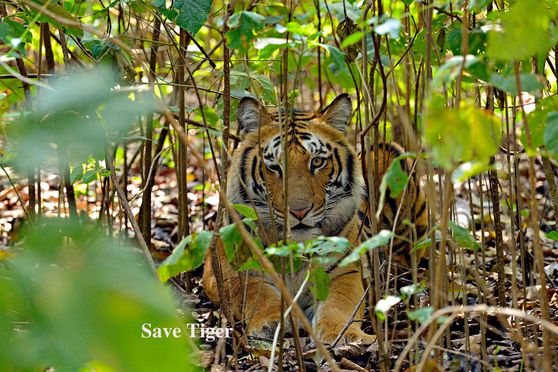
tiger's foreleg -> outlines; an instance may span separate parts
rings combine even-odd
[[[321,341],[331,345],[349,321],[354,310],[359,307],[355,315],[355,319],[364,319],[364,305],[360,301],[364,293],[360,270],[357,265],[347,267],[338,268],[332,272],[332,281],[329,288],[329,295],[327,299],[319,304],[314,320]],[[362,341],[368,344],[372,343],[376,340],[375,336],[367,334],[362,331],[359,324],[352,322],[346,330],[341,339],[342,343],[349,341]]]
[[[281,312],[280,294],[277,288],[270,283],[259,273],[245,271],[241,272],[236,272],[227,260],[222,243],[219,239],[217,245],[220,268],[223,278],[223,293],[227,298],[235,321],[244,321],[246,325],[246,331],[248,335],[271,339],[276,327],[280,320]],[[213,269],[211,255],[209,251],[206,256],[202,281],[206,293],[210,300],[216,304],[221,304],[215,275]]]

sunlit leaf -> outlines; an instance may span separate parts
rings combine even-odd
[[[174,21],[177,25],[186,30],[194,36],[206,22],[211,10],[212,0],[175,0],[170,8],[166,8],[166,0],[156,0],[152,3],[164,13],[170,20]]]
[[[393,235],[391,231],[387,230],[381,230],[380,232],[364,242],[359,245],[346,257],[340,262],[339,266],[346,266],[359,260],[361,256],[368,251],[374,249],[384,246],[388,244]]]
[[[448,221],[448,226],[452,232],[454,239],[458,246],[468,249],[474,250],[478,250],[480,247],[480,245],[473,236],[469,230],[457,224],[453,221]]]
[[[489,113],[468,105],[457,109],[444,108],[442,103],[433,98],[426,113],[424,136],[425,141],[431,149],[435,163],[447,169],[452,169],[461,162],[474,161],[488,163],[490,158],[498,151],[501,139],[499,123],[496,118]]]
[[[558,33],[555,25],[551,24],[558,10],[558,6],[554,0],[522,0],[517,2],[507,11],[502,11],[494,14],[502,20],[499,24],[494,26],[492,31],[489,31],[487,53],[489,57],[497,60],[508,61],[519,60],[542,53],[544,53],[557,43],[558,39]]]
[[[244,204],[233,204],[234,209],[240,214],[244,217],[254,220],[258,220],[256,211],[252,208]]]
[[[495,73],[490,76],[490,80],[489,82],[498,88],[506,92],[514,95],[518,95],[518,87],[516,82],[516,78],[515,73],[507,76]],[[539,93],[544,86],[537,78],[535,74],[520,73],[520,80],[521,90],[524,92],[535,93]]]
[[[547,149],[554,155],[558,155],[558,112],[552,112],[548,114],[544,134],[544,143]]]
[[[160,327],[184,327],[175,310],[177,306],[170,292],[149,271],[141,258],[130,245],[108,238],[104,232],[93,225],[79,225],[69,220],[54,219],[33,224],[27,232],[21,251],[9,261],[10,265],[0,265],[0,361],[0,370],[7,371],[52,369],[74,371],[87,366],[93,361],[109,370],[129,371],[146,370],[194,370],[189,361],[189,338],[142,338],[142,325],[148,323]]]
[[[397,296],[386,296],[385,298],[378,301],[374,309],[376,315],[380,321],[384,321],[386,319],[388,311],[394,306],[400,302],[401,302],[401,298]]]
[[[205,256],[213,236],[212,232],[206,231],[199,231],[201,232],[192,234],[184,238],[174,249],[171,255],[164,260],[158,268],[158,274],[161,281],[165,282],[169,279],[183,272],[188,272],[193,270],[202,265]]]
[[[327,299],[329,292],[329,286],[331,282],[331,279],[329,275],[321,265],[316,267],[312,267],[310,271],[310,278],[311,284],[309,289],[314,296],[320,301],[324,301]]]
[[[228,31],[227,36],[229,47],[243,51],[249,48],[258,31],[262,30],[265,25],[265,17],[257,13],[249,11],[241,11],[243,12],[233,14],[229,20],[230,31]]]
[[[433,312],[433,308],[431,307],[425,307],[416,310],[407,312],[407,317],[411,320],[415,320],[422,324],[426,323],[432,316]]]

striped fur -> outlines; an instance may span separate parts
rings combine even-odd
[[[338,96],[325,110],[317,114],[302,111],[268,110],[254,99],[242,99],[237,110],[241,141],[233,156],[227,179],[227,197],[233,203],[245,204],[254,208],[258,215],[258,234],[266,246],[283,239],[285,214],[290,228],[290,239],[301,242],[320,236],[345,236],[354,246],[371,234],[368,212],[368,192],[365,184],[359,157],[348,143],[345,132],[352,116],[352,104],[346,94]],[[265,276],[253,271],[240,277],[226,259],[222,245],[218,243],[219,258],[225,284],[235,319],[246,321],[248,334],[269,338],[280,318],[280,299],[276,286]],[[301,305],[309,311],[322,341],[331,342],[343,328],[364,293],[359,265],[328,270],[331,280],[329,297],[313,311],[309,294],[301,298]],[[397,221],[407,219],[418,222],[417,234],[422,234],[426,225],[424,199],[417,182],[411,180],[407,192],[395,200],[386,195],[386,202],[381,214],[381,227],[391,229],[397,209],[402,205]],[[375,173],[377,186],[391,161],[404,151],[396,144],[384,144],[378,150],[378,168]],[[205,263],[203,282],[206,292],[212,301],[220,302],[210,254]],[[358,323],[353,323],[346,331],[344,340],[364,340],[371,343],[373,337],[363,332]],[[395,232],[409,237],[409,226],[396,222]],[[412,162],[401,159],[402,169],[411,170]],[[300,270],[295,285],[300,285],[306,270]],[[403,246],[405,239],[396,239],[396,247]],[[357,318],[363,318],[362,305],[357,312]],[[287,148],[288,162],[285,170],[285,148]],[[286,184],[288,193],[286,198],[284,190]],[[376,163],[373,155],[371,161]]]

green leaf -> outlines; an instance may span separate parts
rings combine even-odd
[[[312,284],[309,289],[314,296],[320,301],[325,301],[329,294],[329,286],[331,282],[331,279],[329,275],[321,265],[316,267],[312,267],[310,271],[310,280]]]
[[[220,235],[224,246],[226,255],[229,262],[234,259],[237,246],[242,243],[242,239],[240,233],[236,224],[232,224],[222,227],[219,231]]]
[[[346,238],[342,237],[319,237],[309,241],[305,244],[304,248],[303,253],[313,255],[311,254],[316,254],[322,256],[327,256],[332,254],[345,253],[349,246],[350,246],[350,242]]]
[[[386,194],[388,187],[390,191],[390,197],[394,199],[401,195],[408,183],[409,175],[402,169],[401,164],[402,159],[415,155],[411,154],[404,154],[397,157],[392,161],[381,182],[380,187],[380,198],[379,205],[376,217],[379,218],[380,214],[383,209]]]
[[[556,241],[558,241],[558,231],[553,230],[545,234],[545,236],[549,239]]]
[[[489,32],[488,41],[487,53],[490,58],[503,61],[508,61],[521,60],[525,58],[539,54],[545,54],[558,40],[558,33],[555,26],[551,24],[558,10],[555,0],[522,0],[517,2],[507,11],[502,11],[493,13],[501,19],[499,26],[493,26],[493,30]]]
[[[265,24],[265,17],[257,13],[246,11],[241,11],[243,12],[233,14],[229,19],[229,25],[231,30],[227,32],[227,39],[229,47],[234,49],[238,49],[245,52],[251,45],[256,33],[264,28]]]
[[[74,164],[81,162],[85,163],[90,156],[104,160],[107,141],[118,141],[131,127],[133,122],[153,108],[146,100],[132,100],[129,89],[118,89],[119,82],[115,81],[114,71],[106,65],[100,67],[54,78],[49,81],[48,88],[40,88],[29,104],[37,109],[20,116],[16,123],[8,128],[8,142],[14,153],[14,164],[20,171],[58,165],[57,156],[61,153],[65,153]]]
[[[95,170],[88,170],[82,175],[81,180],[83,183],[88,184],[93,181],[97,178],[97,171]]]
[[[521,129],[520,138],[521,144],[525,147],[528,154],[534,157],[537,152],[537,149],[544,145],[544,134],[547,124],[547,117],[550,111],[538,108],[536,110],[528,114],[527,119],[528,119],[531,143],[527,140],[526,129],[524,126]]]
[[[32,10],[32,17],[35,17],[35,14],[40,14],[38,20],[42,22],[47,22],[57,28],[62,28],[69,34],[80,37],[83,37],[83,30],[78,19],[76,18],[63,7],[55,2],[48,0],[33,0],[33,2],[37,3],[46,8],[46,9],[50,15]],[[62,23],[58,20],[70,21]],[[68,24],[72,24],[72,26],[68,26]]]
[[[393,296],[389,295],[390,296],[387,296],[383,299],[379,300],[376,305],[374,310],[376,315],[380,321],[384,321],[386,319],[388,311],[394,306],[400,302],[401,302],[401,298],[397,296]]]
[[[32,42],[32,34],[28,30],[28,29],[19,23],[6,17],[1,20],[0,25],[0,41],[15,48],[21,54],[25,54],[25,44]]]
[[[271,80],[265,76],[257,74],[252,77],[261,85],[261,86],[263,90],[262,92],[262,96],[265,101],[270,103],[272,104],[276,104],[276,98],[275,87]]]
[[[413,295],[423,290],[423,286],[420,284],[412,284],[403,287],[400,289],[401,297],[404,300],[408,299]]]
[[[346,257],[340,262],[339,266],[343,267],[348,265],[359,260],[361,255],[365,253],[370,250],[375,249],[388,244],[393,235],[391,231],[387,230],[381,230],[380,232],[369,239],[362,243],[358,246]]]
[[[186,237],[176,246],[171,255],[162,262],[157,271],[159,277],[162,282],[165,282],[171,278],[183,272],[188,272],[193,270],[202,265],[205,256],[213,236],[213,233],[208,231],[200,231],[202,232],[192,234]]]
[[[485,51],[486,47],[487,34],[483,31],[478,29],[474,29],[468,32],[468,42],[467,53],[471,55],[479,55]],[[446,40],[447,47],[455,56],[462,55],[461,51],[462,45],[462,29],[461,25],[455,24],[455,29],[448,33]]]
[[[500,125],[497,119],[488,112],[469,106],[453,109],[443,107],[444,104],[438,96],[437,98],[432,99],[427,110],[425,123],[424,138],[431,150],[435,163],[447,169],[452,169],[461,162],[475,161],[489,164],[489,158],[498,151],[501,139]]]
[[[349,46],[357,43],[361,41],[364,35],[364,32],[360,31],[358,31],[348,36],[342,41],[341,46],[343,49]]]
[[[407,317],[411,320],[415,320],[419,322],[420,324],[424,324],[425,323],[431,318],[434,311],[432,307],[426,307],[415,310],[407,312]]]
[[[305,36],[309,36],[315,34],[317,31],[312,23],[307,23],[309,24],[302,25],[296,22],[289,22],[286,26],[287,31],[295,35]]]
[[[492,165],[481,162],[473,161],[469,161],[471,162],[466,162],[458,166],[456,170],[452,174],[452,183],[462,183],[471,178],[482,173],[494,168]]]
[[[431,88],[437,90],[441,88],[444,85],[455,80],[460,73],[462,68],[467,69],[476,64],[481,60],[477,57],[472,55],[461,56],[463,55],[456,55],[458,56],[451,57],[446,61],[444,63],[438,70],[431,83]]]
[[[413,155],[407,154],[402,156],[399,156],[392,161],[382,180],[380,187],[383,193],[388,189],[390,190],[390,197],[394,199],[400,196],[403,191],[408,183],[409,175],[402,169],[401,164],[401,160],[408,157]]]
[[[452,232],[454,239],[458,246],[468,249],[475,250],[475,251],[479,249],[480,245],[473,236],[469,230],[462,227],[458,225],[453,221],[449,221],[448,226]]]
[[[182,328],[185,336],[184,324],[176,312],[176,303],[169,288],[162,285],[148,270],[143,259],[125,239],[114,240],[93,224],[79,224],[69,220],[43,218],[40,223],[33,224],[25,233],[21,249],[6,265],[0,265],[0,367],[2,371],[44,370],[46,365],[58,371],[99,370],[107,371],[196,370],[190,363],[191,341],[184,337],[142,338],[142,325],[149,324],[153,327]]]
[[[233,204],[234,209],[242,216],[253,220],[256,221],[258,218],[256,211],[252,208],[244,204]]]
[[[188,31],[193,37],[205,23],[207,21],[212,5],[212,0],[175,0],[170,8],[166,9],[166,1],[162,0],[157,0],[152,3],[160,10],[171,20],[175,22],[178,26]]]
[[[83,173],[83,166],[82,164],[78,164],[77,166],[72,169],[70,176],[70,183],[73,184],[78,181],[82,179]]]
[[[401,27],[401,23],[399,19],[389,18],[382,23],[374,27],[374,32],[380,35],[384,35],[388,34],[392,39],[397,39],[399,36],[399,32]]]
[[[547,149],[554,155],[558,155],[558,112],[550,112],[547,117],[547,123],[545,127],[544,136],[544,143]]]
[[[513,95],[517,95],[518,93],[516,80],[516,76],[513,74],[506,76],[496,73],[491,74],[489,83],[502,90]],[[520,82],[522,91],[534,94],[535,93],[539,93],[544,87],[543,83],[540,82],[535,74],[520,73]]]

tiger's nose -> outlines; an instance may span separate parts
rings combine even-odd
[[[291,214],[300,220],[302,220],[308,213],[311,209],[311,206],[307,207],[299,208],[291,208],[290,211]]]

